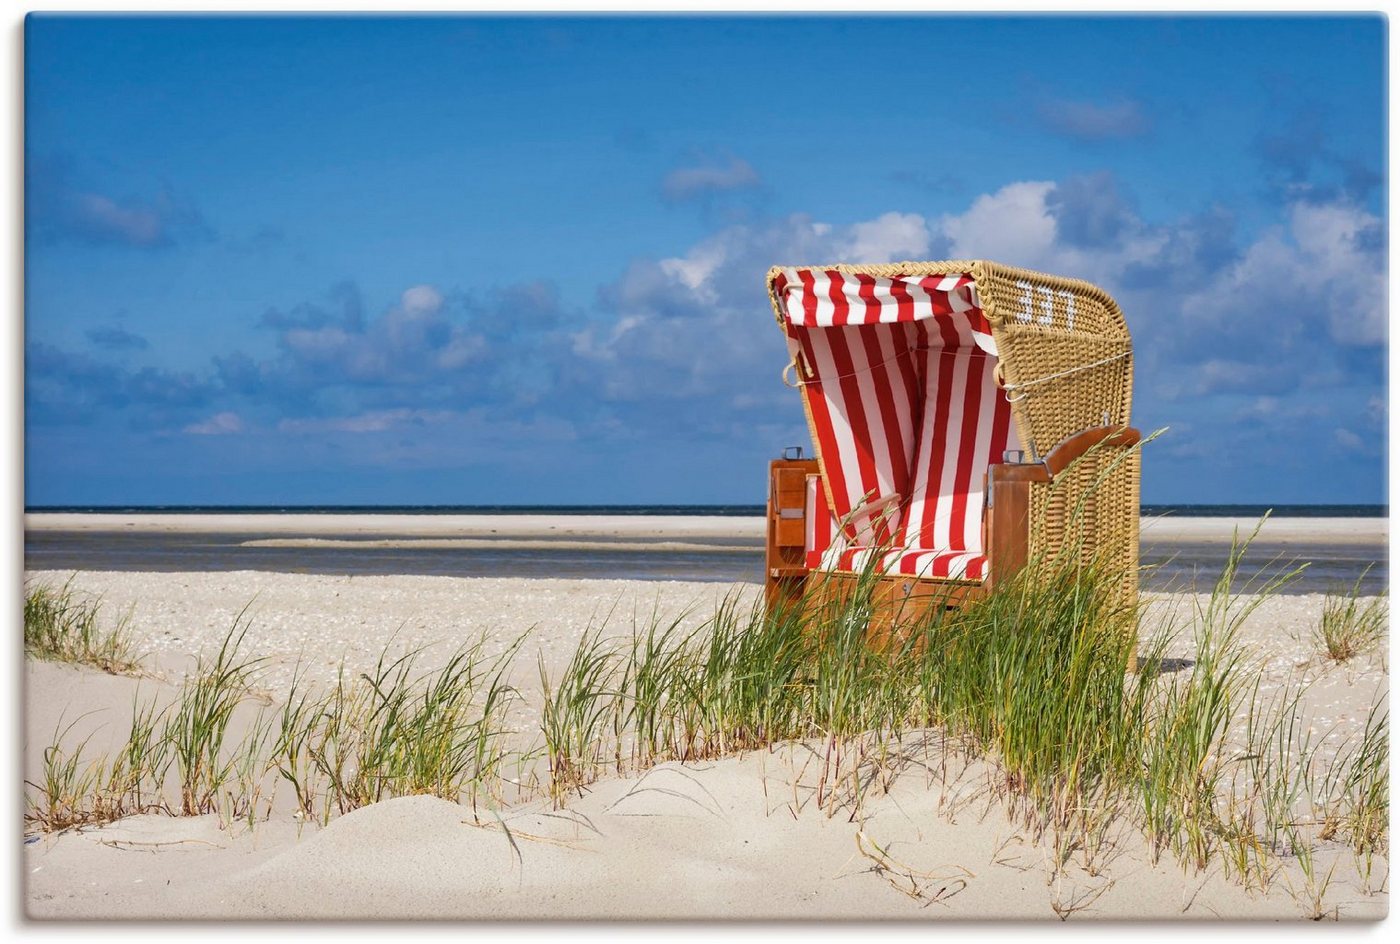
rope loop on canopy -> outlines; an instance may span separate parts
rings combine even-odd
[[[784,385],[793,389],[798,389],[802,386],[804,386],[806,382],[797,379],[800,373],[800,369],[798,361],[800,354],[795,354],[792,359],[784,368],[781,375]],[[789,371],[791,371],[794,379],[790,382],[788,378]]]
[[[1014,395],[1016,391],[1023,390],[1059,379],[1130,356],[1131,351],[1124,351],[1117,354],[1089,363],[1070,368],[1042,377],[1016,384],[1002,384],[1008,395],[1008,400],[1013,403],[1023,402],[1031,394]],[[1001,366],[999,362],[998,372]]]

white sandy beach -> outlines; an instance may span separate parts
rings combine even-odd
[[[31,513],[23,518],[26,531],[129,532],[182,533],[227,532],[328,541],[343,537],[399,539],[520,539],[528,542],[564,539],[583,541],[599,538],[678,542],[696,538],[762,541],[764,530],[762,517],[586,515],[217,514]],[[1388,518],[1272,518],[1263,525],[1260,541],[1282,543],[1350,543],[1383,546],[1388,542]],[[1247,536],[1258,522],[1253,518],[1163,517],[1142,519],[1142,540],[1162,543],[1220,541],[1228,543],[1235,531]]]
[[[918,771],[903,775],[890,795],[869,800],[857,822],[818,811],[810,801],[815,773],[805,746],[791,745],[699,765],[663,765],[644,774],[603,779],[557,814],[541,795],[524,793],[475,821],[468,808],[425,796],[376,803],[323,825],[298,823],[283,790],[265,822],[220,827],[217,817],[138,816],[107,826],[40,836],[24,848],[25,910],[33,917],[721,917],[1056,918],[1058,906],[1080,917],[1297,918],[1301,907],[1289,888],[1304,881],[1295,867],[1265,893],[1247,892],[1212,868],[1203,874],[1185,872],[1168,857],[1154,865],[1142,837],[1125,830],[1105,871],[1093,876],[1078,868],[1049,882],[1044,848],[1011,823],[986,790],[987,771],[975,763],[945,785]],[[654,611],[696,622],[731,588],[709,583],[497,579],[413,576],[330,577],[242,571],[229,573],[28,573],[28,582],[64,582],[102,598],[108,615],[130,610],[131,631],[150,673],[139,680],[31,660],[26,669],[25,778],[33,781],[56,726],[79,719],[70,736],[100,751],[125,739],[134,692],[167,701],[198,653],[212,651],[245,605],[250,624],[245,651],[266,658],[258,685],[273,696],[299,666],[312,681],[328,682],[343,658],[348,671],[366,670],[384,648],[428,646],[427,659],[483,632],[496,650],[528,630],[514,677],[524,696],[511,721],[523,743],[538,736],[538,659],[553,670],[565,662],[585,628],[607,619],[605,632],[630,633],[634,612],[645,620]],[[1386,694],[1389,673],[1383,651],[1338,667],[1319,661],[1308,638],[1322,599],[1306,594],[1267,600],[1245,630],[1250,650],[1268,662],[1267,686],[1303,676],[1313,681],[1304,705],[1319,738],[1336,743],[1361,729],[1369,706]],[[1362,886],[1349,856],[1339,853],[1326,905],[1344,919],[1384,916],[1389,895]],[[865,849],[875,842],[914,877],[901,879],[858,850],[858,833]],[[1180,638],[1168,654],[1189,661],[1193,642]]]

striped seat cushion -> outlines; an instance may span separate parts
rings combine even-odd
[[[815,569],[856,573],[863,573],[867,567],[880,574],[951,579],[981,580],[986,575],[987,559],[981,552],[915,549],[890,549],[875,547],[831,547],[826,551]]]
[[[982,540],[984,473],[1015,438],[1009,402],[994,380],[997,352],[969,275],[883,278],[818,269],[791,269],[774,282],[785,311],[790,350],[802,366],[801,379],[824,481],[821,494],[826,511],[818,525],[809,513],[808,563],[822,569],[859,570],[848,562],[884,547],[881,570],[922,576],[982,578],[986,571]]]

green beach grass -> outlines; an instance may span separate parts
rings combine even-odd
[[[1314,635],[1315,641],[1325,656],[1336,662],[1345,662],[1362,653],[1376,649],[1384,642],[1388,621],[1387,598],[1385,592],[1371,598],[1363,598],[1360,593],[1361,581],[1366,577],[1364,573],[1349,590],[1329,592],[1326,596],[1322,617]]]
[[[81,597],[74,589],[71,580],[60,586],[41,585],[26,588],[24,612],[24,643],[26,654],[34,658],[87,665],[115,674],[135,672],[139,667],[128,632],[131,614],[124,614],[110,628],[103,628],[99,619],[100,601]]]

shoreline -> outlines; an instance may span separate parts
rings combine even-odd
[[[259,539],[333,539],[338,537],[471,540],[528,539],[536,540],[628,538],[643,544],[700,538],[763,542],[763,517],[700,516],[514,515],[295,514],[169,514],[35,513],[24,515],[25,532],[186,534],[225,533],[256,535]],[[1280,544],[1302,543],[1388,545],[1389,523],[1387,518],[1278,518],[1269,519],[1260,531],[1259,541]],[[1246,537],[1258,522],[1249,518],[1145,517],[1141,520],[1142,541],[1162,544],[1227,541],[1237,532]]]

